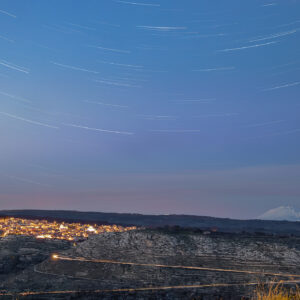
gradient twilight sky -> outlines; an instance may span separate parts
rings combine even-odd
[[[268,209],[283,205],[290,205],[300,210],[300,51],[300,0],[185,0],[1,0],[0,10],[0,209],[34,208],[41,209],[72,209],[88,211],[191,214],[253,219]]]

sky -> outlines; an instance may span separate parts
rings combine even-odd
[[[159,214],[189,214],[246,219],[256,217],[277,206],[289,206],[300,210],[300,98],[300,17],[300,0],[294,0],[152,0],[1,0],[0,7],[0,209],[66,209],[70,210]]]

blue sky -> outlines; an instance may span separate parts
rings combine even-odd
[[[300,22],[300,0],[251,1],[147,0],[77,0],[2,0],[0,7],[0,165],[0,209],[17,208],[36,208],[151,213],[179,213],[240,218],[253,218],[274,207],[288,205],[300,210],[300,155],[300,124],[299,115],[300,69],[299,40]]]

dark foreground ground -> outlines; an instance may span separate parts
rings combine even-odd
[[[182,230],[176,229],[148,229],[119,233],[107,233],[93,236],[83,242],[75,244],[63,241],[41,241],[30,237],[10,236],[0,239],[0,289],[2,293],[0,299],[170,299],[228,299],[232,300],[244,298],[250,299],[258,282],[300,280],[300,237],[246,234],[218,233],[209,234],[188,229]]]

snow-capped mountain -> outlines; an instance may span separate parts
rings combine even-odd
[[[266,212],[258,217],[258,219],[269,220],[279,220],[296,221],[300,221],[300,212],[297,212],[294,208],[287,206],[282,206],[272,209],[271,209]]]

